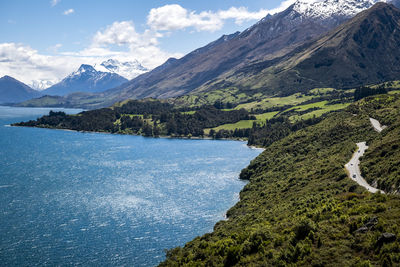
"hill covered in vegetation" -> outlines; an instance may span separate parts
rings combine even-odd
[[[398,194],[371,194],[348,178],[344,166],[356,149],[356,142],[366,141],[370,147],[367,154],[361,161],[363,165],[375,167],[363,168],[363,175],[369,180],[378,179],[378,187],[392,191],[398,190],[397,169],[400,152],[398,142],[400,97],[393,95],[382,95],[364,99],[350,106],[344,111],[329,115],[319,123],[292,133],[286,137],[267,146],[265,151],[253,161],[241,174],[241,178],[249,181],[240,194],[240,201],[227,212],[228,220],[217,222],[213,232],[197,238],[183,246],[168,251],[166,260],[160,266],[340,266],[396,266],[400,264],[400,243],[398,239],[400,232],[399,220],[400,216],[400,198]],[[381,133],[374,132],[369,120],[370,115],[380,119],[389,127]]]

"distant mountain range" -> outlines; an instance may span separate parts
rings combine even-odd
[[[41,96],[41,93],[31,88],[25,84],[9,76],[5,76],[0,79],[0,103],[15,103],[25,101],[29,99],[34,98]]]
[[[69,75],[60,82],[54,83],[53,81],[41,80],[32,81],[31,87],[9,76],[5,76],[0,79],[0,103],[16,103],[25,101],[45,95],[62,96],[73,93],[79,93],[78,96],[83,95],[82,93],[98,93],[114,87],[119,86],[131,79],[148,71],[148,69],[144,67],[137,61],[127,62],[121,62],[114,59],[110,59],[94,66],[85,64],[81,65],[79,69]],[[63,99],[58,97],[56,99]]]
[[[233,88],[252,94],[259,93],[266,95],[285,95],[296,92],[309,90],[318,87],[350,88],[369,83],[376,83],[400,77],[397,59],[400,26],[396,21],[399,10],[390,4],[380,3],[371,8],[378,1],[368,0],[325,0],[312,3],[305,1],[298,1],[282,12],[273,15],[269,15],[241,33],[226,35],[204,47],[198,49],[179,59],[170,59],[160,66],[128,82],[114,88],[95,95],[82,95],[86,108],[104,107],[129,98],[166,98],[211,91],[216,89]],[[79,99],[74,95],[74,105],[80,106]],[[351,20],[356,14],[360,14]],[[67,99],[63,102],[71,102]]]
[[[142,66],[140,62],[136,60],[133,61],[121,62],[115,59],[111,59],[101,62],[103,63],[93,65],[93,67],[97,72],[112,73],[117,74],[122,77],[129,80],[134,78],[148,71],[148,69]],[[49,88],[57,83],[57,81],[43,80],[33,80],[30,85],[33,89],[41,91]],[[91,88],[95,87],[94,84]],[[105,89],[110,89],[110,87]],[[102,91],[102,89],[98,90]]]
[[[60,82],[41,92],[46,95],[52,95],[63,96],[71,93],[78,92],[92,93],[101,92],[106,90],[120,85],[128,81],[127,79],[115,73],[98,71],[91,65],[82,64],[78,70],[72,73],[65,78]]]

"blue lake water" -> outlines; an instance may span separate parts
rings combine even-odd
[[[50,109],[0,107],[0,265],[8,266],[63,265],[153,266],[164,259],[164,250],[183,245],[195,237],[211,231],[216,222],[223,219],[227,210],[238,201],[238,194],[245,184],[238,179],[239,171],[262,151],[248,148],[244,142],[230,141],[169,139],[66,131],[6,126],[10,123],[34,119],[43,114],[48,114]],[[64,110],[68,113],[75,113],[79,110]]]

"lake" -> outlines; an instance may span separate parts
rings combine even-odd
[[[238,179],[240,171],[262,151],[246,147],[245,142],[231,141],[171,139],[163,138],[146,138],[138,136],[105,134],[6,126],[11,123],[33,119],[48,113],[50,109],[0,107],[0,253],[1,265],[8,266],[61,265],[103,265],[154,266],[164,259],[164,250],[183,245],[195,237],[211,231],[216,222],[225,218],[225,212],[238,201],[238,194],[246,183]],[[68,113],[76,113],[80,110],[60,109]]]

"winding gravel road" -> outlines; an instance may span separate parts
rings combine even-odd
[[[345,166],[349,174],[350,178],[356,182],[361,186],[362,186],[372,193],[375,193],[379,191],[382,193],[384,193],[383,191],[373,187],[369,185],[365,179],[361,176],[361,172],[359,166],[359,162],[360,164],[359,158],[363,155],[365,151],[368,147],[365,142],[359,142],[361,143],[357,143],[358,149],[353,155],[351,159]]]
[[[370,121],[375,130],[380,133],[383,129],[387,128],[387,126],[381,125],[379,121],[375,119],[371,118],[370,117]]]
[[[349,177],[356,182],[361,186],[367,189],[369,192],[374,193],[379,192],[383,193],[385,192],[381,190],[373,187],[369,185],[365,179],[361,176],[361,172],[359,166],[360,162],[360,158],[368,147],[365,142],[359,142],[361,143],[357,143],[358,148],[357,150],[353,155],[351,159],[345,166],[345,167],[348,172]],[[370,117],[370,121],[373,127],[377,132],[381,132],[382,130],[386,128],[386,126],[381,125],[379,121],[375,119],[371,118]]]

